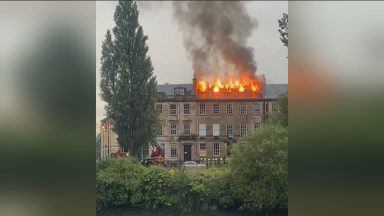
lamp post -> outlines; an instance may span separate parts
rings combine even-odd
[[[108,155],[108,159],[110,156],[110,140],[108,126],[106,126],[107,132],[107,138],[108,140],[107,145],[108,151],[107,149]]]
[[[103,128],[104,132],[107,132],[107,141],[108,139],[107,144],[107,157],[111,156],[110,155],[110,148],[109,135],[108,126],[104,124],[102,127],[102,130]]]

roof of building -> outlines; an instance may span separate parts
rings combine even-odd
[[[266,86],[264,99],[265,98],[272,99],[277,98],[280,94],[288,91],[288,84],[267,84]],[[193,91],[194,89],[193,84],[165,84],[161,85],[157,85],[157,92],[162,92],[166,94],[168,96],[173,96],[174,94],[174,88],[181,87],[187,88],[185,89],[188,91]]]
[[[281,93],[289,92],[288,91],[288,84],[267,84],[265,89],[265,93],[264,98],[275,99],[273,98],[278,98]]]
[[[164,84],[162,85],[157,85],[157,92],[162,92],[166,94],[167,95],[174,95],[174,88],[178,87],[182,87],[186,88],[187,91],[193,90],[194,89],[193,84]]]

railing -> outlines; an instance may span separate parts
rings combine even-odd
[[[182,135],[178,137],[179,142],[181,140],[196,140],[196,135]]]
[[[202,158],[198,160],[193,160],[199,164],[203,164],[206,166],[196,166],[199,168],[221,167],[228,167],[228,161],[226,158],[222,158],[216,157],[218,158]],[[166,161],[165,163],[165,167],[176,168],[181,168],[185,167],[184,164],[185,161]]]

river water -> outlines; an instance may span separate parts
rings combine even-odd
[[[199,213],[181,214],[177,211],[172,209],[163,209],[156,211],[151,211],[139,209],[131,208],[123,208],[119,209],[107,209],[100,212],[96,215],[105,216],[201,216],[249,216],[254,215],[249,213],[237,210],[230,210],[224,209],[216,210],[211,212],[203,213]]]

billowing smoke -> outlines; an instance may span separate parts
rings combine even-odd
[[[189,1],[191,2],[173,2],[174,13],[174,17],[178,23],[180,28],[183,33],[184,44],[193,62],[193,67],[197,78],[202,78],[211,82],[218,77],[223,79],[254,78],[257,67],[254,58],[253,49],[247,45],[247,39],[251,36],[252,32],[257,26],[257,22],[250,17],[245,8],[242,2],[210,1],[212,2]]]

